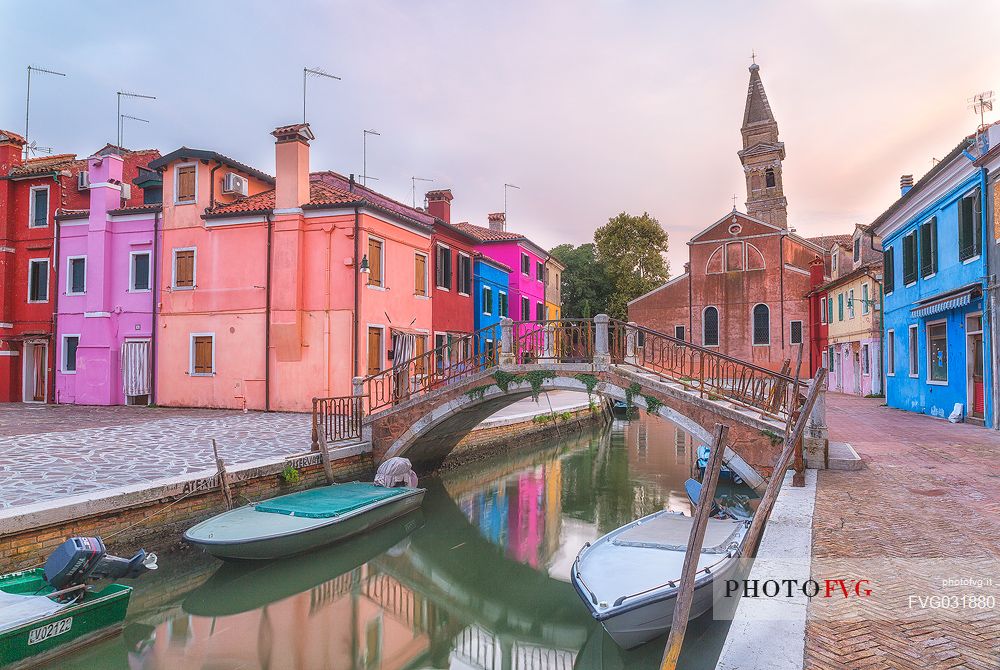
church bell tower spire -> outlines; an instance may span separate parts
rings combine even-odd
[[[787,201],[783,194],[782,161],[785,157],[784,144],[778,140],[778,127],[767,98],[760,76],[758,64],[754,63],[749,68],[750,76],[742,128],[743,148],[738,154],[744,169],[747,188],[747,213],[753,217],[782,228],[787,228]]]

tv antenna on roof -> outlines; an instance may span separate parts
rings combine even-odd
[[[429,178],[425,178],[413,176],[411,179],[412,205],[416,209],[415,198],[415,185],[416,181],[433,182],[434,180]]]
[[[380,136],[380,133],[372,129],[365,129],[363,132],[363,165],[362,184],[366,187],[366,182],[369,177],[367,175],[367,139],[368,135]]]
[[[25,145],[24,156],[26,160],[29,157],[32,150],[41,149],[28,144],[29,119],[30,109],[30,96],[31,78],[32,72],[36,72],[65,77],[66,74],[30,65],[27,68],[26,110],[25,119],[25,129],[24,133]]]
[[[50,147],[37,146],[37,142],[33,141],[31,143],[26,145],[26,149],[29,154],[34,154],[36,155],[40,153],[48,154],[52,154],[52,148]]]
[[[123,143],[124,135],[123,131],[124,129],[124,120],[127,119],[141,122],[149,124],[148,120],[134,116],[125,114],[121,114],[119,120],[119,141]],[[120,147],[123,145],[119,144],[118,146]]]
[[[309,68],[304,66],[303,71],[303,123],[306,123],[306,102],[307,80],[310,76],[327,78],[340,81],[341,77],[333,75],[318,67]]]
[[[122,147],[122,122],[121,103],[122,97],[139,99],[156,100],[155,96],[147,95],[124,90],[117,91],[117,128],[118,132],[117,137],[116,146]]]
[[[507,194],[509,189],[511,188],[520,190],[520,187],[509,183],[504,183],[504,216],[506,222],[507,208]]]
[[[981,92],[968,99],[970,109],[980,115],[980,122],[979,131],[986,129],[985,118],[985,112],[993,110],[993,103],[995,98],[994,91],[990,90]]]

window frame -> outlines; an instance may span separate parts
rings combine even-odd
[[[33,258],[28,259],[27,294],[26,292],[27,303],[32,304],[41,304],[48,303],[51,298],[51,283],[50,279],[51,270],[50,259],[47,257]],[[46,290],[44,299],[32,299],[31,285],[32,269],[35,264],[44,264],[45,268],[44,273],[46,284],[45,286]]]
[[[713,305],[706,305],[702,311],[702,346],[707,347],[719,347],[721,340],[721,315],[717,306]],[[706,337],[706,327],[705,316],[710,308],[715,312],[715,344],[708,344]]]
[[[198,190],[199,172],[197,162],[176,163],[173,170],[173,205],[178,206],[196,204],[198,199]],[[179,200],[179,173],[181,168],[194,167],[194,194],[192,199],[188,200]]]
[[[386,290],[386,266],[385,262],[386,246],[386,242],[384,238],[370,234],[369,233],[366,238],[366,256],[368,256],[371,249],[371,242],[375,241],[379,243],[379,261],[378,268],[379,270],[378,283],[372,283],[371,258],[369,257],[369,272],[367,276],[366,287],[375,290]]]
[[[871,305],[870,307],[871,297],[870,284],[867,282],[863,282],[861,286],[861,315],[868,315],[871,311]]]
[[[894,272],[895,270],[895,260],[894,247],[890,246],[883,251],[883,289],[886,296],[890,295],[894,292],[895,278]]]
[[[535,262],[535,267],[536,281],[544,284],[545,280],[545,266],[543,261],[536,259]]]
[[[387,329],[384,324],[368,323],[365,332],[366,337],[365,340],[365,368],[366,376],[373,374],[368,371],[371,369],[369,356],[370,350],[368,346],[371,330],[380,330],[380,345],[378,366],[378,370],[375,374],[383,372],[387,369],[386,358],[388,343],[386,339],[386,333]]]
[[[911,378],[919,378],[919,328],[918,324],[910,324],[908,327],[908,376]]]
[[[886,334],[886,376],[895,377],[895,329],[887,329]]]
[[[765,303],[756,303],[751,310],[751,324],[752,346],[771,346],[770,318],[770,307]],[[763,306],[767,311],[767,342],[761,343],[757,341],[756,322],[756,316],[757,308]]]
[[[521,312],[520,316],[522,321],[531,321],[531,300],[526,296],[521,296],[520,303],[520,308]],[[527,316],[524,314],[527,313]]]
[[[440,290],[450,292],[452,288],[452,279],[454,275],[451,258],[452,258],[452,251],[450,245],[439,242],[435,242],[435,290]],[[442,272],[441,265],[442,251],[448,260],[445,264],[445,269],[447,272],[447,276],[438,272]],[[439,276],[448,283],[446,284],[439,284]]]
[[[789,343],[793,345],[804,343],[804,335],[803,320],[799,319],[794,319],[789,321]],[[798,341],[795,340],[793,325],[798,323],[799,329],[799,336]]]
[[[958,257],[962,264],[972,263],[981,258],[983,248],[981,198],[981,189],[977,186],[970,192],[958,199]],[[962,244],[964,235],[962,231],[963,225],[963,208],[965,200],[971,200],[971,228],[972,242],[970,254],[965,256]]]
[[[925,323],[925,346],[926,350],[925,355],[927,368],[926,383],[930,385],[945,386],[949,385],[948,352],[948,341],[949,337],[947,319],[939,319],[934,321],[929,321]],[[932,339],[931,328],[942,325],[944,334],[944,379],[933,379],[932,372],[934,368],[932,358],[931,343]]]
[[[938,259],[937,216],[932,216],[918,226],[918,248],[917,252],[918,266],[918,276],[922,279],[929,279],[937,275]],[[928,256],[927,265],[925,269],[924,257],[925,252]],[[928,240],[923,240],[926,229]]]
[[[423,280],[423,287],[422,292],[418,292],[418,287],[414,285],[414,296],[421,298],[429,298],[429,278],[428,274],[429,270],[429,260],[427,252],[415,251],[414,254],[414,280],[416,277],[417,257],[423,258],[424,263]]]
[[[465,297],[469,297],[474,289],[472,276],[473,272],[472,259],[469,254],[459,250],[457,252],[458,262],[458,266],[456,274],[456,289],[458,294]],[[463,271],[463,267],[467,268]]]
[[[685,332],[686,328],[684,324],[674,324],[674,338],[682,341],[686,341]]]
[[[497,305],[498,317],[503,318],[509,318],[509,300],[507,291],[498,290],[498,301]]]
[[[919,276],[919,249],[918,230],[913,230],[903,236],[901,242],[903,253],[903,278],[904,289],[913,286],[917,283]],[[912,239],[912,280],[907,282],[907,271],[906,269],[908,257],[906,253],[906,239]]]
[[[871,377],[870,347],[868,343],[862,343],[860,349],[860,361],[861,373],[863,377]]]
[[[545,303],[541,301],[536,301],[535,308],[535,322],[544,322],[547,316],[546,311]]]
[[[129,251],[129,276],[128,293],[147,293],[152,291],[152,264],[153,262],[151,250]],[[144,254],[148,258],[147,281],[148,287],[145,289],[136,288],[135,283],[135,258]]]
[[[827,297],[820,297],[820,324],[827,324]]]
[[[193,246],[189,247],[172,248],[171,278],[171,289],[175,291],[179,291],[194,290],[197,286],[197,247]],[[192,251],[192,279],[191,286],[177,286],[177,252]]]
[[[31,186],[29,190],[29,211],[28,228],[34,229],[45,228],[49,227],[50,223],[51,199],[51,192],[49,184]],[[36,225],[36,198],[35,193],[43,191],[46,193],[46,205],[45,220],[44,224]]]
[[[856,236],[853,241],[853,251],[852,249],[853,257],[853,261],[855,264],[859,262],[861,254],[860,249],[860,244],[861,240],[860,236]]]
[[[531,272],[531,259],[530,255],[522,251],[521,254],[521,274],[530,278]],[[527,270],[525,270],[525,265],[527,262]]]
[[[64,333],[60,339],[60,374],[76,375],[78,367],[78,352],[81,336],[79,333]],[[76,348],[74,351],[74,358],[72,371],[67,366],[67,352],[66,343],[68,339],[76,339]]]
[[[87,294],[87,255],[81,255],[66,256],[66,282],[64,296],[81,296]],[[73,279],[72,266],[74,261],[78,261],[83,260],[83,288],[79,291],[73,291],[72,283]]]
[[[191,332],[189,335],[189,365],[188,374],[192,377],[211,377],[216,375],[216,337],[214,332]],[[195,372],[196,356],[196,338],[207,337],[211,339],[212,347],[212,355],[211,372]]]
[[[493,299],[492,294],[493,291],[491,286],[485,284],[481,286],[480,297],[481,301],[480,305],[482,314],[486,316],[492,316]]]

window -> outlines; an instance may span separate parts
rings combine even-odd
[[[802,320],[794,320],[790,322],[790,344],[801,344],[803,340],[802,331]]]
[[[190,369],[189,372],[192,376],[206,376],[214,374],[215,370],[214,345],[214,334],[208,333],[195,333],[191,335]]]
[[[831,271],[833,277],[837,277],[839,273],[838,271],[839,269],[839,254],[837,248],[832,252],[831,261]]]
[[[49,186],[39,186],[30,188],[29,219],[29,227],[35,228],[48,226],[49,211]]]
[[[850,289],[848,293],[848,298],[847,302],[849,315],[849,319],[855,319],[855,310],[854,289]]]
[[[130,252],[130,276],[129,291],[136,292],[149,291],[151,288],[150,276],[151,252],[148,251]]]
[[[29,259],[29,265],[28,288],[28,302],[47,302],[49,298],[48,282],[49,280],[49,259]]]
[[[544,281],[545,272],[543,263],[539,261],[536,261],[536,279],[539,281]]]
[[[916,232],[912,232],[903,237],[903,281],[905,286],[915,283],[917,278],[917,247]]]
[[[838,321],[844,321],[844,297],[843,293],[838,293]]]
[[[769,345],[770,341],[769,320],[769,309],[767,305],[763,304],[758,304],[753,309],[752,317],[753,321],[753,345]]]
[[[827,297],[827,311],[828,309],[827,318],[827,322],[832,324],[834,319],[833,318],[833,302],[832,297]]]
[[[520,319],[525,321],[530,320],[530,300],[526,297],[521,297],[521,306]]]
[[[746,251],[746,270],[762,270],[766,268],[766,265],[762,253],[752,244],[746,243],[745,247]]]
[[[527,276],[530,276],[531,260],[527,254],[523,253],[521,255],[521,273]]]
[[[489,286],[483,286],[481,294],[481,309],[483,314],[491,316],[493,303],[492,298],[492,288]]]
[[[947,383],[948,379],[947,324],[943,321],[927,324],[928,370],[928,383]]]
[[[862,344],[860,356],[861,356],[861,368],[863,376],[870,376],[870,365],[869,344]]]
[[[196,250],[192,248],[186,249],[175,249],[173,253],[173,279],[172,286],[179,289],[194,288],[196,272]]]
[[[80,335],[63,335],[62,340],[62,356],[61,358],[62,364],[61,368],[63,373],[70,374],[75,374],[77,367],[77,353]]]
[[[719,313],[717,308],[713,306],[705,307],[703,314],[703,346],[719,346]]]
[[[978,188],[959,200],[958,220],[959,244],[959,260],[964,261],[980,255],[982,246],[980,218],[980,192]]]
[[[442,245],[437,245],[436,250],[436,286],[441,289],[447,290],[451,290],[452,270],[452,266],[451,251],[449,247]]]
[[[545,308],[544,303],[540,302],[536,302],[535,320],[540,322],[545,321]]]
[[[498,294],[498,317],[508,317],[509,311],[508,300],[508,296],[506,292],[500,291]]]
[[[919,377],[918,338],[918,326],[914,324],[909,326],[908,332],[909,362],[909,377]]]
[[[415,375],[426,375],[426,365],[427,359],[424,355],[427,350],[427,335],[415,335],[414,370]]]
[[[868,314],[870,311],[870,305],[869,284],[863,282],[861,289],[861,308],[862,314]]]
[[[66,295],[83,295],[86,291],[86,256],[67,257],[67,272]]]
[[[472,289],[472,273],[471,258],[467,255],[459,253],[458,260],[458,291],[462,294],[467,295],[471,295]]]
[[[416,253],[415,258],[414,293],[418,296],[427,296],[427,255],[420,253]]]
[[[827,324],[827,299],[824,297],[820,299],[820,323]]]
[[[892,293],[894,289],[894,249],[890,247],[883,252],[884,270],[884,290],[887,295]]]
[[[196,199],[196,185],[197,177],[195,165],[180,165],[175,168],[175,204],[193,203]]]
[[[367,355],[367,372],[368,376],[376,374],[382,370],[382,357],[384,349],[383,342],[383,335],[384,329],[381,327],[369,326],[368,330]]]
[[[835,359],[834,350],[833,346],[829,346],[828,350],[829,372],[832,373],[835,371]]]
[[[772,167],[765,170],[765,184],[767,188],[771,188],[775,187],[776,183],[775,173]]]
[[[368,237],[368,257],[369,263],[368,286],[383,287],[385,286],[383,270],[384,264],[384,243],[380,238]]]
[[[855,237],[853,244],[853,260],[856,264],[860,259],[860,244],[861,240],[860,237]]]
[[[919,228],[919,247],[920,277],[926,278],[935,274],[937,270],[937,234],[936,217],[932,217],[931,219],[921,224]]]
[[[895,331],[891,329],[887,330],[886,347],[886,376],[895,376]]]
[[[821,354],[821,364],[823,368],[829,369],[829,357],[828,352],[825,348]]]
[[[681,340],[685,339],[685,325],[674,325],[674,335],[675,339]]]

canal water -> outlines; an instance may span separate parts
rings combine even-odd
[[[183,669],[417,669],[550,670],[658,668],[665,637],[628,652],[620,650],[589,615],[568,581],[571,564],[582,545],[629,521],[664,508],[690,513],[682,482],[697,473],[695,445],[690,436],[666,420],[644,416],[603,428],[555,435],[542,445],[444,472],[420,483],[429,489],[422,510],[353,541],[290,560],[247,565],[223,564],[193,549],[167,551],[161,558],[162,569],[136,583],[124,634],[50,666],[62,668]],[[689,625],[680,667],[714,668],[730,624],[706,616]]]

